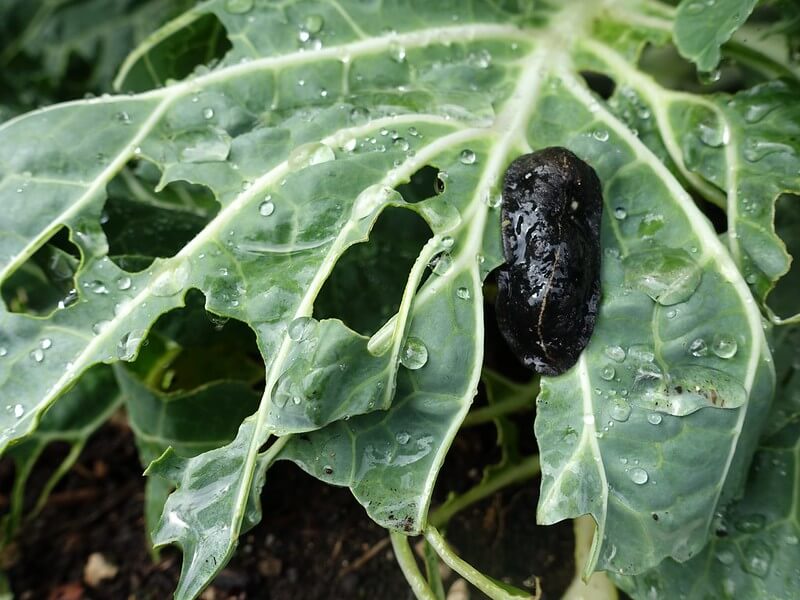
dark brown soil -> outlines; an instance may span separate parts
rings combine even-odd
[[[44,511],[26,526],[13,545],[3,553],[4,569],[19,600],[135,599],[162,599],[171,597],[180,568],[180,553],[169,548],[154,562],[147,548],[143,519],[143,479],[130,432],[121,424],[108,424],[90,440],[78,463],[54,491]],[[413,597],[394,559],[384,531],[369,520],[347,490],[324,485],[287,463],[278,463],[270,472],[263,497],[264,519],[260,525],[242,538],[237,555],[204,595],[204,599],[337,599],[341,598],[402,599]],[[455,518],[447,528],[448,537],[464,558],[490,574],[520,585],[533,574],[541,576],[547,598],[557,598],[568,584],[573,570],[571,526],[537,527],[534,520],[538,481],[515,489],[509,489],[470,508]],[[456,440],[440,480],[439,499],[446,496],[447,489],[465,490],[479,480],[481,466],[496,457],[492,427],[484,427],[466,432]],[[117,575],[92,588],[84,582],[83,570],[91,553],[101,553],[106,560],[119,568]],[[63,453],[63,447],[47,453],[34,474],[34,485]],[[7,461],[0,469],[0,503],[6,507],[11,470]]]

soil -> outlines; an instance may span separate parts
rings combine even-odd
[[[113,419],[92,437],[75,465],[53,492],[43,512],[26,525],[0,558],[17,600],[164,599],[171,597],[180,571],[180,552],[169,547],[154,560],[144,534],[143,501],[144,480],[131,433],[122,419]],[[264,520],[242,538],[236,556],[201,597],[207,600],[237,599],[304,600],[367,598],[377,600],[413,599],[413,595],[393,557],[386,532],[372,522],[347,489],[328,486],[307,475],[290,463],[278,463],[270,470],[262,499]],[[446,536],[462,557],[486,573],[521,587],[530,586],[534,576],[539,576],[546,599],[559,598],[568,585],[574,571],[572,530],[569,522],[544,528],[534,524],[539,481],[535,480],[514,488],[509,488],[465,510],[450,521]],[[483,467],[498,459],[494,428],[490,424],[462,431],[454,442],[438,482],[433,506],[453,491],[464,491],[479,481]],[[31,484],[35,489],[66,453],[65,447],[51,447],[32,473]],[[488,333],[487,357],[513,375],[527,378],[497,346],[493,331]],[[0,512],[6,508],[14,467],[7,461],[0,463]],[[83,573],[92,556],[92,564],[107,562],[113,577],[89,582]],[[520,430],[531,432],[532,414],[520,415]],[[520,438],[529,440],[525,452],[535,451],[532,434]],[[444,585],[448,586],[457,578],[450,573]],[[483,597],[473,588],[471,599]]]

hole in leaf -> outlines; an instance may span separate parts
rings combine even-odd
[[[441,193],[444,191],[444,184],[443,180],[439,178],[440,170],[430,165],[426,165],[411,175],[409,183],[401,185],[396,188],[407,203],[416,203]]]
[[[58,308],[67,306],[76,299],[74,276],[79,264],[79,252],[76,246],[69,241],[69,233],[67,227],[62,227],[35,253],[1,284],[0,292],[7,308],[12,312],[43,316],[49,314]]]
[[[613,95],[616,85],[613,79],[602,73],[591,71],[581,71],[580,73],[589,88],[605,100],[607,100]]]
[[[432,234],[426,222],[414,212],[400,208],[386,208],[379,217],[370,234],[368,242],[353,245],[340,258],[316,299],[314,311],[315,319],[338,318],[353,329],[365,335],[372,335],[398,310],[409,273],[419,253]]]
[[[223,25],[216,15],[207,14],[181,28],[170,36],[162,40],[131,67],[122,83],[122,92],[140,92],[164,85],[168,79],[182,80],[192,73],[201,65],[214,66],[232,47]]]
[[[796,207],[800,201],[800,197],[788,194],[783,194],[776,203],[775,212],[775,222],[776,232],[786,245],[787,251],[795,259],[791,264],[789,272],[779,280],[775,288],[770,294],[768,303],[770,307],[778,316],[786,318],[798,312],[797,307],[797,291],[800,287],[800,263],[796,257],[800,257],[800,215]]]
[[[718,206],[698,196],[695,196],[695,200],[703,212],[709,219],[716,230],[717,234],[721,234],[727,231],[728,227],[726,212]]]
[[[197,290],[190,290],[186,295],[185,306],[171,311],[160,317],[149,333],[130,369],[151,387],[162,392],[174,392],[182,390],[192,390],[214,381],[239,381],[257,391],[262,391],[264,383],[264,365],[252,329],[239,320],[219,317],[205,311],[205,296]]]
[[[180,181],[170,183],[161,191],[154,191],[161,174],[152,164],[142,161],[137,163],[131,163],[110,182],[107,189],[108,197],[103,211],[102,226],[108,240],[110,258],[125,271],[134,272],[146,269],[157,256],[164,258],[174,256],[212,220],[218,211],[219,206],[212,192],[207,187]]]

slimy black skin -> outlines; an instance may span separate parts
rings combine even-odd
[[[600,224],[603,200],[601,184],[593,168],[564,147],[550,147],[517,157],[506,170],[503,183],[501,220],[503,249],[506,262],[499,270],[496,309],[499,328],[507,343],[525,366],[543,375],[559,375],[573,366],[588,343],[595,325],[600,294]]]

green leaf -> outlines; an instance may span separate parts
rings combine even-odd
[[[800,90],[800,83],[778,80],[762,84],[734,95],[720,94],[709,96],[694,95],[665,89],[648,76],[636,70],[627,58],[607,46],[589,40],[584,45],[587,64],[611,72],[618,84],[618,95],[632,98],[640,116],[627,107],[621,111],[633,127],[658,132],[656,141],[649,135],[643,139],[651,145],[666,148],[668,155],[691,186],[708,199],[726,208],[728,229],[725,241],[731,254],[756,297],[763,303],[778,280],[788,272],[791,260],[784,242],[775,232],[775,203],[783,194],[800,192],[800,108],[795,100]]]
[[[15,467],[14,483],[10,495],[10,510],[2,519],[2,542],[8,541],[20,526],[24,518],[30,519],[43,508],[52,490],[77,460],[87,440],[111,415],[122,402],[110,368],[101,366],[86,373],[78,382],[60,401],[44,414],[36,430],[11,449],[8,454]],[[31,473],[45,449],[53,442],[68,444],[69,449],[62,461],[51,474],[38,494],[28,515],[24,514],[26,487]],[[23,409],[21,404],[10,404],[5,406],[5,411],[17,417]]]
[[[412,534],[423,530],[435,478],[476,391],[483,361],[483,278],[501,262],[498,193],[503,171],[515,156],[546,145],[566,145],[594,166],[605,186],[603,300],[596,334],[576,370],[543,383],[537,427],[545,476],[540,515],[546,523],[590,512],[600,526],[590,564],[613,570],[646,570],[668,556],[683,558],[703,546],[713,512],[737,491],[771,396],[772,371],[757,308],[735,264],[685,190],[649,149],[588,88],[578,74],[592,41],[632,60],[645,39],[661,35],[666,10],[635,1],[620,0],[613,11],[592,2],[545,7],[527,2],[382,2],[297,0],[281,4],[215,0],[202,3],[153,34],[127,61],[118,80],[123,89],[165,83],[136,95],[83,100],[34,112],[0,125],[0,280],[7,281],[63,226],[82,256],[75,277],[78,300],[42,318],[0,307],[0,394],[20,399],[23,418],[0,414],[0,447],[16,441],[35,427],[37,420],[90,366],[135,358],[155,320],[184,304],[189,289],[202,291],[208,312],[241,321],[254,332],[264,366],[264,395],[229,444],[186,458],[170,448],[147,469],[176,488],[167,500],[153,539],[181,546],[185,558],[177,598],[195,597],[231,557],[240,534],[261,519],[259,499],[268,467],[278,456],[293,460],[324,481],[348,486],[378,524]],[[370,242],[373,226],[386,208],[416,212],[432,233],[410,266],[396,312],[368,339],[331,313],[314,320],[318,296],[348,247]],[[205,210],[190,241],[181,227],[108,253],[123,238],[122,228],[101,227],[106,196],[119,190],[122,203],[136,206],[144,220],[161,205],[149,196],[167,192],[168,222],[182,217],[170,199],[186,184],[208,188],[196,208],[213,195],[219,210]],[[197,22],[212,17],[222,23],[232,48],[221,62],[192,70],[185,56],[170,59],[173,48],[197,39]],[[413,203],[398,191],[426,167],[439,171],[442,192]],[[144,381],[172,358],[168,348],[151,362],[143,352]],[[645,34],[614,35],[638,21],[657,24]],[[608,352],[612,346],[625,352],[610,378]],[[698,357],[686,352],[701,338],[712,351]],[[704,460],[697,478],[685,477],[686,467],[697,465],[698,447]],[[664,508],[672,514],[654,529],[650,513]],[[615,415],[621,419],[608,433],[601,429]],[[147,265],[137,271],[130,256]]]
[[[757,0],[718,0],[711,2],[704,0],[682,0],[677,9],[674,28],[674,41],[681,55],[695,63],[700,71],[710,72],[717,67],[721,56],[720,48],[746,20],[757,4]]]
[[[599,526],[588,568],[639,573],[671,555],[683,561],[704,546],[714,510],[738,490],[743,469],[749,461],[772,394],[774,376],[759,314],[745,283],[712,228],[666,168],[575,79],[565,78],[542,99],[534,141],[536,147],[564,141],[594,166],[604,184],[605,209],[601,243],[604,249],[602,281],[604,298],[595,331],[577,366],[559,378],[543,378],[536,422],[543,474],[538,520],[547,524],[590,512]],[[673,257],[668,266],[639,258],[656,248]],[[651,290],[652,281],[679,281],[666,297]],[[735,341],[736,353],[720,352],[722,340]],[[662,224],[642,234],[643,223]],[[696,448],[703,447],[704,460],[698,464]]]
[[[778,394],[770,433],[761,441],[753,462],[744,497],[727,508],[715,523],[715,531],[708,545],[700,554],[682,565],[667,559],[657,568],[636,577],[615,577],[617,583],[635,599],[665,596],[685,598],[719,598],[788,599],[795,598],[800,581],[797,565],[800,560],[800,504],[799,499],[800,463],[800,408],[797,401],[800,396],[800,330],[796,328],[780,331],[776,355],[776,365],[782,384]]]

